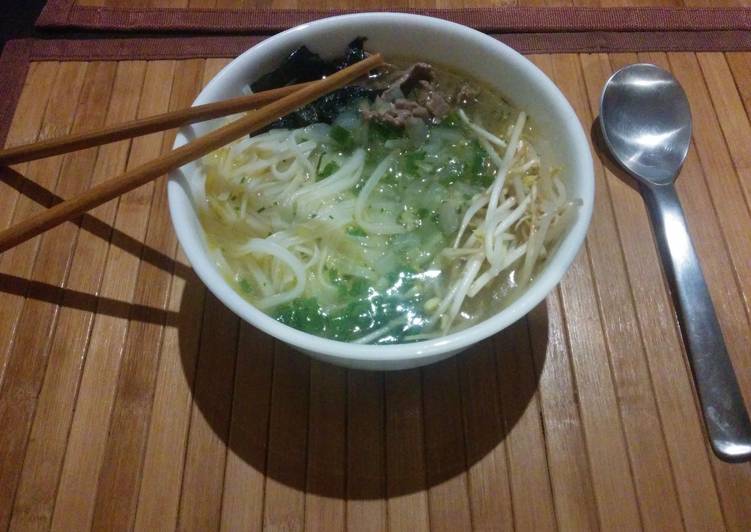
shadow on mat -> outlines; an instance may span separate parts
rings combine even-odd
[[[188,325],[188,312],[181,311],[187,322],[181,329],[181,353],[186,377],[191,381],[194,402],[213,431],[235,455],[267,477],[301,492],[342,499],[381,499],[422,491],[463,473],[495,450],[522,416],[536,392],[548,345],[548,318],[545,303],[502,332],[452,358],[418,369],[389,372],[350,370],[315,361],[237,319],[211,295],[207,293],[200,334]]]

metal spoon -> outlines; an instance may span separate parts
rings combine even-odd
[[[657,242],[678,314],[681,331],[693,372],[712,448],[720,459],[730,462],[739,462],[751,459],[751,426],[700,265],[688,233],[682,208],[675,190],[674,182],[687,154],[691,138],[691,115],[687,98],[680,84],[670,73],[650,64],[634,64],[619,70],[606,83],[601,96],[600,125],[605,142],[615,159],[638,181],[651,218]]]

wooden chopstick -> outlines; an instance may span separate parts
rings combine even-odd
[[[110,126],[93,131],[71,134],[38,142],[0,150],[0,165],[9,165],[83,149],[124,139],[151,133],[254,109],[287,95],[309,84],[302,83],[202,105],[165,113]]]
[[[0,253],[65,221],[72,219],[101,204],[157,178],[163,174],[201,157],[238,138],[258,130],[279,118],[358,78],[370,70],[384,63],[381,54],[373,54],[367,58],[328,77],[312,83],[257,110],[162,156],[92,188],[77,197],[64,201],[21,222],[14,226],[0,232]]]

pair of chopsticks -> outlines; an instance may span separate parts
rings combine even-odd
[[[66,200],[19,223],[0,232],[0,253],[45,231],[153,180],[166,173],[203,156],[243,136],[253,133],[280,118],[334,90],[342,87],[384,63],[381,54],[375,54],[321,80],[268,91],[164,114],[86,133],[70,135],[33,144],[16,147],[0,151],[0,165],[7,165],[87,148],[123,139],[258,108],[244,116],[156,159],[132,169],[120,176],[95,186],[77,197]]]

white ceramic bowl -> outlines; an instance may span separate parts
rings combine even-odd
[[[565,182],[571,197],[579,197],[583,202],[576,219],[557,251],[524,294],[509,306],[479,324],[439,339],[407,344],[381,346],[352,344],[325,339],[299,331],[276,321],[251,305],[228,285],[208,256],[202,231],[189,191],[190,183],[199,179],[198,166],[193,162],[171,174],[168,185],[169,207],[177,237],[196,273],[211,291],[238,316],[265,332],[314,357],[344,366],[368,369],[401,369],[419,366],[445,358],[503,329],[523,316],[544,299],[561,279],[583,243],[591,216],[594,192],[593,164],[587,138],[572,108],[556,86],[532,63],[512,49],[490,37],[461,25],[423,16],[389,13],[369,13],[334,17],[302,25],[268,38],[236,58],[207,84],[195,101],[196,105],[240,95],[243,86],[275,67],[294,49],[303,44],[327,57],[338,56],[355,36],[367,36],[366,49],[382,52],[386,58],[397,55],[417,58],[459,70],[494,87],[515,105],[527,111],[536,124],[542,141],[538,148],[547,161],[563,166]],[[181,129],[175,141],[176,148],[218,126],[214,121]]]

